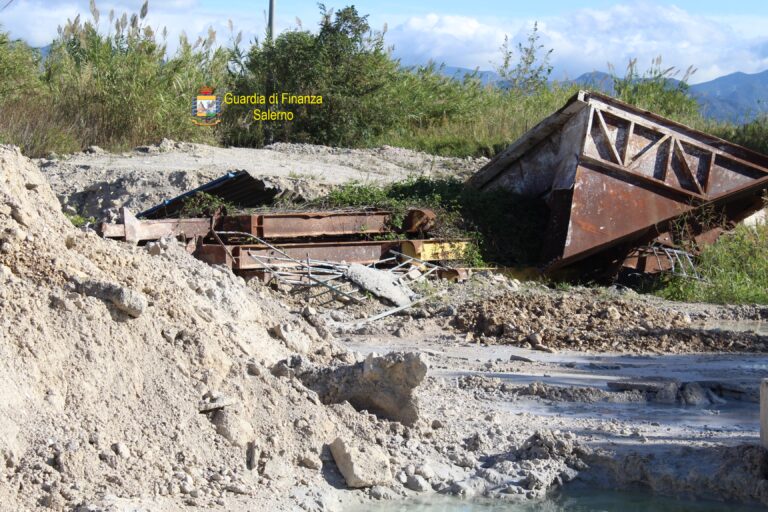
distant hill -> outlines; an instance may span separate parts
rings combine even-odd
[[[709,81],[691,86],[691,94],[701,103],[704,115],[715,119],[742,122],[754,119],[759,114],[768,112],[768,70],[759,73],[749,74],[738,72]]]
[[[729,121],[739,123],[747,122],[754,119],[759,114],[768,112],[768,70],[759,73],[749,74],[739,72],[728,75],[706,82],[690,85],[689,92],[700,104],[702,113],[706,117],[720,121]],[[603,72],[596,71],[591,73],[586,73],[571,82],[587,87],[591,87],[609,94],[613,93],[613,84],[610,75]],[[670,80],[675,85],[677,80]]]
[[[768,70],[753,75],[739,72],[720,77],[710,81],[692,85],[689,89],[691,95],[699,102],[703,115],[714,120],[741,123],[751,121],[759,114],[768,113]],[[599,71],[593,71],[568,82],[610,94],[614,94],[613,81],[610,74]],[[473,70],[457,67],[445,66],[442,71],[445,75],[460,79],[467,73],[473,72]],[[478,75],[484,83],[499,83],[499,75],[492,71],[478,71]],[[676,84],[677,80],[671,80],[671,84]]]
[[[487,70],[484,71],[466,68],[449,66],[444,66],[442,70],[443,74],[459,80],[463,79],[467,75],[471,75],[476,73],[477,78],[479,78],[482,84],[495,83],[499,81],[500,77],[496,72]]]

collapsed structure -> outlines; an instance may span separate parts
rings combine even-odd
[[[501,190],[546,202],[549,211],[537,265],[543,272],[569,278],[613,278],[622,267],[647,272],[693,270],[692,254],[764,206],[763,194],[768,187],[768,157],[600,94],[582,91],[491,160],[467,181],[467,186],[483,191]],[[140,213],[141,221],[123,209],[123,224],[102,224],[101,235],[137,243],[172,236],[186,239],[189,252],[208,263],[224,265],[240,275],[278,277],[287,269],[301,269],[300,281],[317,281],[317,274],[339,275],[337,263],[373,265],[383,262],[396,266],[406,261],[424,269],[424,263],[460,259],[467,251],[467,241],[430,238],[436,215],[429,209],[411,209],[399,229],[393,228],[396,213],[373,208],[353,210],[278,212],[179,219],[188,198],[201,191],[245,209],[272,203],[279,193],[244,171],[231,172],[204,185]]]
[[[581,276],[593,274],[614,275],[622,265],[644,271],[659,271],[678,264],[680,244],[686,239],[699,245],[713,242],[724,228],[741,221],[763,207],[762,195],[768,186],[768,157],[600,94],[580,91],[558,111],[545,119],[493,159],[468,180],[468,186],[481,190],[503,189],[519,195],[546,199],[550,212],[540,263],[547,273],[567,272]],[[707,209],[720,222],[704,223],[698,214]]]

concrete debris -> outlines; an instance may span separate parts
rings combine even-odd
[[[332,368],[294,368],[297,377],[309,388],[316,392],[324,403],[337,403],[348,401],[358,410],[366,410],[381,417],[401,422],[406,425],[414,425],[419,418],[419,404],[413,392],[426,376],[428,366],[425,356],[417,353],[391,353],[384,356],[369,355],[363,362]]]
[[[379,270],[358,264],[351,264],[346,271],[345,275],[348,279],[364,289],[379,297],[387,300],[397,306],[405,306],[411,303],[413,292],[406,287],[398,283],[398,276],[390,272]]]
[[[383,450],[375,446],[358,447],[337,437],[330,445],[330,449],[337,467],[345,479],[347,486],[354,488],[369,487],[388,484],[392,479],[389,458]]]
[[[119,310],[130,316],[135,318],[139,317],[148,305],[148,301],[144,295],[131,289],[115,283],[93,280],[80,281],[82,282],[75,281],[75,285],[79,292],[111,303]]]

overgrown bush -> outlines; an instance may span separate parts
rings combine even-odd
[[[688,79],[695,73],[694,67],[689,67],[680,79],[675,78],[679,71],[674,67],[663,67],[661,56],[653,60],[649,69],[643,75],[638,71],[637,59],[630,59],[624,76],[618,76],[612,68],[613,87],[617,99],[682,123],[691,124],[699,123],[702,119],[697,101],[689,95]]]
[[[716,243],[703,249],[696,266],[704,279],[700,280],[678,277],[669,279],[659,293],[666,298],[677,300],[735,304],[740,303],[751,303],[768,304],[768,247],[768,225],[764,223],[754,227],[739,225],[734,231],[722,235]]]
[[[0,87],[0,97],[4,106],[13,103],[14,108],[3,108],[11,114],[0,119],[0,140],[17,144],[30,156],[41,156],[52,152],[71,152],[92,145],[100,145],[115,150],[158,141],[164,137],[182,140],[216,142],[214,131],[193,125],[190,121],[192,97],[201,85],[224,87],[229,56],[228,50],[215,47],[215,33],[211,31],[206,39],[200,39],[193,44],[182,37],[177,53],[167,56],[165,31],[160,37],[143,21],[149,8],[146,1],[138,14],[116,16],[112,10],[105,20],[92,0],[90,20],[82,21],[79,15],[62,26],[42,67],[37,54],[21,43],[8,41],[7,34],[0,34],[0,67],[7,89]]]
[[[158,35],[144,21],[149,6],[145,3],[137,14],[103,15],[91,1],[91,17],[85,22],[79,16],[63,25],[44,64],[36,51],[0,32],[0,101],[4,114],[0,119],[0,141],[18,144],[30,156],[72,152],[95,143],[113,151],[154,142],[164,138],[257,147],[274,141],[305,142],[337,146],[395,145],[448,156],[493,155],[561,106],[579,87],[550,82],[552,50],[541,45],[536,25],[525,42],[514,47],[506,40],[497,71],[503,79],[500,85],[483,85],[474,72],[459,80],[446,76],[437,65],[403,68],[384,45],[384,33],[371,30],[366,17],[350,6],[334,12],[321,5],[319,30],[293,29],[241,49],[239,36],[233,39],[234,49],[216,46],[214,32],[192,44],[183,37],[176,53],[167,56],[165,31]],[[743,127],[704,121],[694,100],[687,95],[687,79],[692,69],[678,81],[672,68],[663,68],[659,59],[642,75],[633,59],[624,75],[612,77],[618,98],[760,151],[767,151],[768,122],[764,117]],[[294,121],[253,121],[254,105],[224,106],[225,123],[216,129],[194,127],[189,116],[192,98],[202,84],[239,95],[282,93],[323,96],[323,105],[280,105],[276,108],[294,112]]]
[[[269,105],[243,105],[227,107],[224,140],[229,144],[258,146],[275,141],[305,142],[341,146],[363,145],[397,123],[396,100],[390,93],[398,71],[397,63],[391,59],[384,46],[383,33],[371,31],[366,16],[360,16],[354,7],[347,7],[335,12],[328,10],[321,4],[321,19],[318,33],[300,29],[283,32],[273,40],[255,41],[246,55],[236,47],[234,69],[240,70],[233,78],[233,95],[263,94],[268,97],[271,93],[322,96],[322,105],[278,104],[272,109],[294,113],[293,120],[275,121],[253,120],[253,109],[268,110]]]
[[[441,178],[417,177],[385,185],[350,183],[336,187],[326,196],[314,202],[314,206],[329,208],[372,206],[393,211],[394,227],[401,227],[407,209],[416,207],[431,208],[437,213],[437,225],[431,234],[439,238],[470,238],[473,243],[467,258],[475,267],[491,262],[506,265],[531,265],[538,261],[542,234],[546,227],[548,212],[542,200],[522,197],[503,191],[484,192],[465,188],[460,180],[451,177]]]

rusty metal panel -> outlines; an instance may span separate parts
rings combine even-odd
[[[709,207],[717,208],[727,221],[738,222],[761,207],[760,196],[768,187],[768,156],[762,155],[602,95],[581,91],[557,112],[542,122],[490,162],[468,181],[468,185],[483,189],[501,188],[513,192],[545,197],[551,210],[541,262],[552,271],[594,256],[597,263],[613,267],[616,260],[625,257],[633,248],[665,235],[675,221]],[[700,244],[711,243],[717,233],[706,226],[695,225],[691,233]],[[571,155],[576,155],[575,172],[570,171]]]
[[[391,224],[392,212],[380,210],[346,211],[292,212],[223,216],[217,221],[216,229],[220,231],[231,231],[251,234],[263,239],[280,239],[351,236],[389,233],[393,231]],[[100,231],[103,237],[122,238],[132,242],[154,240],[167,236],[176,236],[185,235],[187,239],[207,235],[210,230],[210,219],[182,219],[138,220],[126,210],[123,212],[124,224],[102,224]],[[410,209],[405,219],[403,231],[413,233],[430,229],[434,226],[435,215],[433,211],[428,209]]]
[[[390,231],[388,223],[392,213],[385,211],[372,211],[368,212],[316,212],[261,215],[261,232],[257,236],[264,238],[295,238],[319,236],[330,236],[383,233]]]
[[[231,269],[235,267],[233,258],[231,256],[231,251],[223,246],[210,244],[211,245],[198,245],[193,253],[195,257],[211,265],[224,265]]]
[[[587,256],[610,244],[616,243],[629,236],[646,234],[656,224],[676,217],[692,209],[685,195],[662,193],[651,184],[640,180],[633,180],[631,176],[614,174],[609,170],[593,164],[582,164],[577,171],[571,206],[568,233],[560,257],[566,262],[576,256]]]
[[[125,208],[122,209],[123,224],[102,223],[99,227],[99,232],[103,238],[123,239],[128,242],[133,243],[158,239],[168,236],[176,237],[183,236],[188,239],[206,235],[210,230],[211,219],[199,218],[148,220],[140,221]]]
[[[282,244],[277,247],[290,257],[299,260],[307,260],[305,259],[339,262],[369,264],[380,260],[391,249],[400,250],[400,241],[363,241],[361,242],[307,243],[299,244]],[[235,259],[234,270],[250,270],[264,268],[257,258],[281,258],[282,256],[269,247],[261,245],[239,245],[237,246],[229,246]],[[290,266],[290,261],[285,263]]]

